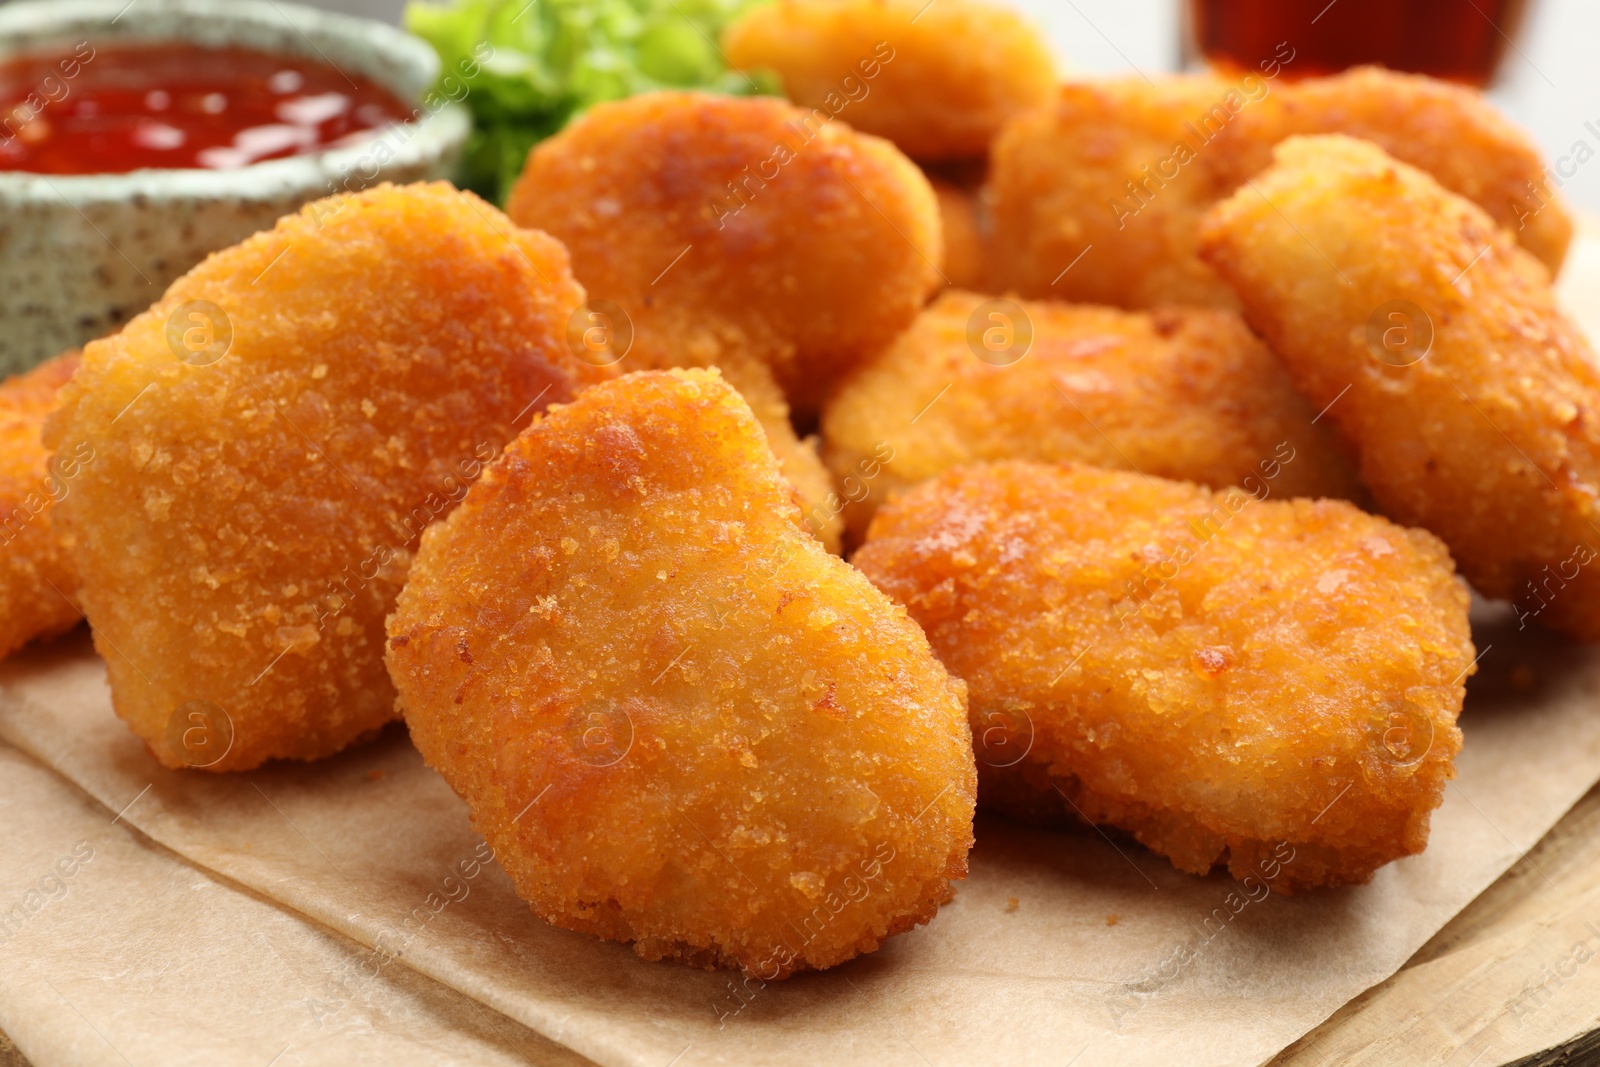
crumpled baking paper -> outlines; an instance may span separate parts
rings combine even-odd
[[[1362,991],[1383,980],[1526,851],[1600,778],[1600,652],[1518,627],[1506,610],[1474,627],[1482,658],[1462,720],[1466,743],[1425,853],[1384,867],[1369,886],[1257,899],[1224,875],[1195,879],[1134,845],[1089,831],[1053,834],[982,816],[969,877],[933,922],[837,969],[772,984],[637,959],[628,947],[549,927],[529,913],[470,826],[465,806],[419,758],[400,727],[333,760],[226,775],[164,770],[112,714],[102,665],[81,633],[0,666],[0,736],[65,776],[156,842],[375,950],[390,971],[411,967],[607,1067],[779,1064],[1171,1064],[1254,1064],[1268,1059]],[[158,916],[144,936],[182,940],[189,921],[174,915],[163,930]],[[342,994],[335,974],[311,995],[337,1010]],[[262,950],[243,927],[233,948],[240,957]]]
[[[342,1067],[351,1063],[509,1065],[534,1062],[551,1067],[574,1067],[587,1061],[405,966],[386,966],[374,951],[207,872],[151,842],[110,811],[13,748],[0,743],[0,1025],[37,1067],[217,1064]]]

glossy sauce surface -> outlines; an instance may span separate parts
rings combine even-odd
[[[212,49],[184,43],[134,44],[95,47],[85,42],[70,50],[13,57],[0,63],[0,169],[58,175],[123,173],[139,169],[233,169],[264,160],[314,152],[371,137],[373,131],[410,118],[410,110],[381,85],[317,61],[239,48]]]
[[[1293,48],[1296,59],[1281,68],[1290,78],[1329,74],[1360,64],[1376,62],[1395,70],[1419,73],[1479,86],[1487,85],[1521,22],[1526,0],[1334,0],[1190,0],[1189,12],[1195,44],[1208,61],[1226,69],[1262,70],[1261,63],[1272,58],[1281,41]]]

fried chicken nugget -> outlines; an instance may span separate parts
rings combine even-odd
[[[990,184],[996,240],[1009,254],[995,261],[996,285],[1030,295],[1140,307],[1171,303],[1235,306],[1233,294],[1196,255],[1196,227],[1205,210],[1268,166],[1273,145],[1295,134],[1346,133],[1375,141],[1398,158],[1432,173],[1446,187],[1475,201],[1554,271],[1559,269],[1572,232],[1571,218],[1550,186],[1536,146],[1472,90],[1420,76],[1364,67],[1335,76],[1280,84],[1250,73],[1235,83],[1209,76],[1164,79],[1152,85],[1140,79],[1065,85],[1056,100],[1012,121],[995,141]]]
[[[988,192],[996,253],[991,264],[992,288],[1028,296],[1133,308],[1175,304],[1232,307],[1233,294],[1196,256],[1196,231],[1200,214],[1232,188],[1221,186],[1217,148],[1187,149],[1185,122],[1199,122],[1230,88],[1222,79],[1185,75],[1148,83],[1141,79],[1063,84],[1050,102],[1010,120],[999,133],[992,148]],[[1154,177],[1146,177],[1168,159],[1176,161]],[[1143,194],[1133,189],[1148,182]]]
[[[794,408],[812,415],[839,375],[888,342],[911,321],[938,279],[942,248],[937,202],[923,173],[888,142],[857,133],[825,112],[806,111],[771,98],[736,98],[689,92],[661,92],[596,106],[560,133],[536,146],[509,199],[508,212],[519,224],[545,230],[567,244],[575,274],[595,300],[613,301],[631,320],[634,335],[626,367],[724,366],[752,358],[770,365]]]
[[[1587,640],[1600,640],[1600,569],[1586,567],[1600,548],[1597,508],[1600,485],[1600,378],[1589,343],[1556,304],[1546,269],[1475,205],[1365,141],[1329,136],[1291,139],[1278,146],[1276,166],[1213,212],[1203,227],[1205,256],[1238,291],[1250,320],[1282,357],[1302,392],[1336,424],[1357,450],[1361,476],[1382,508],[1398,521],[1431,529],[1448,544],[1464,575],[1489,598],[1516,598],[1520,615]]]
[[[1556,275],[1560,270],[1574,231],[1572,217],[1552,187],[1539,150],[1528,134],[1506,119],[1476,90],[1425,76],[1395,72],[1378,67],[1359,67],[1331,77],[1294,82],[1282,96],[1282,107],[1247,115],[1243,151],[1231,155],[1241,176],[1258,173],[1270,166],[1272,146],[1292,135],[1342,134],[1373,142],[1398,159],[1431,174],[1445,188],[1474,202]]]
[[[54,457],[42,442],[41,433],[46,418],[57,406],[59,389],[74,375],[80,354],[72,350],[0,383],[0,657],[7,656],[34,638],[53,636],[71,629],[82,618],[72,599],[77,595],[77,572],[71,556],[72,538],[53,514],[56,504],[69,493],[83,465],[93,462],[95,451],[90,441],[74,441]]]
[[[567,322],[583,299],[558,242],[517,228],[477,198],[436,182],[320,200],[194,268],[117,335],[90,344],[46,436],[57,450],[86,439],[96,452],[58,508],[77,538],[82,600],[107,666],[115,709],[164,764],[236,771],[279,757],[310,759],[327,756],[396,717],[395,694],[382,665],[383,630],[421,528],[448,511],[471,480],[542,404],[570,399],[582,385],[610,375],[577,359],[566,345]]]
[[[595,388],[533,423],[486,472],[447,521],[429,528],[389,626],[388,664],[418,750],[471,805],[474,821],[536,915],[559,926],[628,942],[645,958],[737,967],[765,981],[840,963],[933,916],[966,869],[976,784],[963,687],[938,664],[916,626],[858,573],[803,533],[772,455],[746,404],[714,371],[641,372]]]
[[[1274,501],[1084,466],[1008,463],[953,470],[881,508],[854,563],[879,587],[907,606],[948,668],[967,682],[984,806],[1056,807],[1126,831],[1185,871],[1201,874],[1223,863],[1236,878],[1256,877],[1278,891],[1367,881],[1383,863],[1421,851],[1462,739],[1455,722],[1474,657],[1467,619],[1468,595],[1443,545],[1426,531],[1404,529],[1340,501]]]
[[[724,29],[722,47],[734,68],[776,70],[790,99],[801,106],[845,117],[855,129],[890,139],[911,157],[928,161],[983,156],[1006,118],[1046,100],[1056,82],[1053,61],[1042,34],[1015,10],[975,0],[942,0],[937,5],[918,0],[781,0],[749,10]]]
[[[971,293],[946,290],[889,349],[846,381],[825,410],[822,422],[827,461],[850,505],[844,512],[848,529],[859,540],[876,508],[890,495],[955,466],[997,460],[1077,461],[1221,487],[1236,485],[1281,496],[1355,496],[1361,492],[1352,468],[1271,353],[1233,312],[1186,307],[1137,312],[1059,303],[997,301]],[[992,353],[982,342],[994,329],[1010,330],[1010,345]]]

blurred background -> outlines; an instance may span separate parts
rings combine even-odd
[[[1574,204],[1600,214],[1600,59],[1595,53],[1600,41],[1600,0],[1528,0],[1521,27],[1514,28],[1490,96],[1509,117],[1534,133],[1551,164],[1572,153],[1577,142],[1586,141],[1597,157],[1583,164],[1568,163],[1561,187]],[[1027,12],[1050,38],[1064,72],[1111,74],[1139,71],[1149,74],[1182,69],[1184,53],[1180,9],[1187,0],[1003,0]],[[316,6],[398,23],[406,0],[299,0]],[[1487,20],[1505,0],[1458,0],[1465,17]],[[1258,6],[1269,9],[1285,0],[1258,0]]]

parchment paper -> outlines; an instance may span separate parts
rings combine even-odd
[[[0,1026],[38,1067],[62,1064],[116,1067],[138,1064],[348,1065],[352,1063],[509,1065],[529,1062],[572,1067],[585,1061],[516,1023],[403,966],[376,967],[370,949],[195,867],[148,840],[102,806],[10,746],[0,746]]]
[[[1425,854],[1390,865],[1369,886],[1253,902],[1229,916],[1230,879],[1187,877],[1147,851],[1094,834],[1038,832],[997,819],[980,819],[970,877],[934,922],[838,969],[741,992],[731,976],[638,960],[628,948],[548,927],[531,916],[496,865],[472,865],[482,846],[463,805],[411,749],[402,729],[327,762],[224,776],[162,770],[111,713],[102,666],[81,634],[0,667],[0,735],[82,786],[122,820],[189,858],[382,952],[604,1065],[851,1064],[1250,1064],[1263,1062],[1364,989],[1384,979],[1543,835],[1600,775],[1600,653],[1525,631],[1505,614],[1476,629],[1483,670],[1470,684],[1463,753]],[[183,937],[184,921],[155,914],[145,922],[146,937]],[[258,952],[246,923],[235,936],[238,954]],[[436,912],[423,902],[446,892],[454,899]]]

